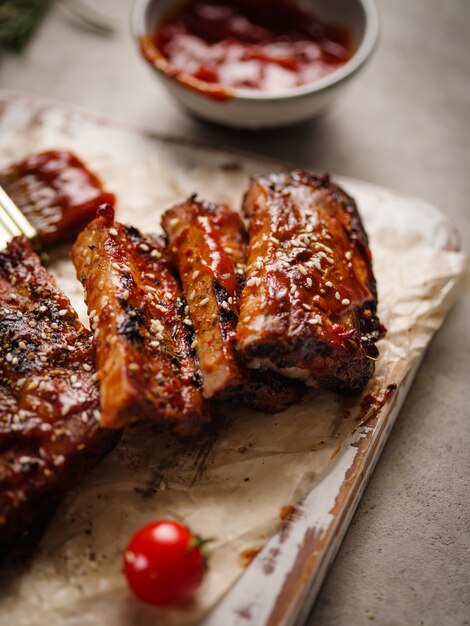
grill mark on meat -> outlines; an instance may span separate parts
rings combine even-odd
[[[124,300],[120,300],[121,306],[125,314],[117,326],[117,333],[125,336],[128,341],[137,345],[142,345],[144,342],[144,336],[141,331],[141,327],[144,322],[144,314],[142,310],[138,308],[132,307]],[[126,286],[128,283],[126,280]]]

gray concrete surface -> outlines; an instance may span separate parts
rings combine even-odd
[[[131,0],[102,0],[94,5],[116,18],[120,32],[110,40],[79,29],[60,6],[56,6],[23,56],[4,55],[0,62],[0,86],[50,96],[113,115],[149,128],[295,161],[381,184],[423,197],[441,207],[457,226],[467,251],[470,243],[470,194],[470,58],[468,40],[470,5],[469,0],[381,0],[382,36],[378,52],[338,106],[321,119],[290,129],[259,133],[229,131],[195,121],[179,111],[156,83],[137,55],[127,27]],[[468,296],[456,306],[431,347],[309,619],[308,626],[355,626],[374,623],[386,626],[462,626],[470,623],[469,533],[470,529],[469,481],[470,367],[469,340],[470,300]]]

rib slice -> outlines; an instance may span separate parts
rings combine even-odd
[[[103,190],[101,182],[75,155],[67,151],[46,151],[26,158],[0,171],[0,184],[14,201],[37,231],[42,244],[48,246],[75,237],[85,225],[95,217],[101,203],[114,203],[114,195]]]
[[[196,346],[203,376],[204,397],[236,401],[265,412],[276,412],[284,409],[300,399],[303,387],[277,375],[252,372],[243,365],[235,351],[235,330],[239,313],[239,301],[243,284],[247,237],[241,217],[225,205],[208,203],[193,196],[186,201],[166,211],[162,219],[162,225],[169,239],[169,245],[182,282],[196,336]]]
[[[303,171],[294,171],[287,173],[255,177],[244,199],[244,212],[249,221],[250,241],[246,274],[247,278],[241,301],[240,319],[237,328],[237,346],[240,353],[253,366],[270,367],[291,376],[301,378],[311,385],[346,391],[354,391],[363,387],[374,372],[374,361],[379,354],[374,342],[384,333],[376,314],[377,296],[368,241],[353,199],[329,180],[329,176]]]
[[[72,257],[79,280],[84,284],[91,323],[96,335],[99,378],[101,383],[101,425],[108,428],[118,428],[137,421],[148,420],[170,426],[175,433],[183,436],[195,433],[208,418],[207,411],[201,392],[200,372],[192,343],[193,333],[186,305],[177,280],[170,269],[163,241],[157,238],[144,237],[137,229],[114,222],[114,209],[109,205],[99,210],[99,216],[82,231],[72,249]]]
[[[95,379],[95,353],[91,334],[80,323],[66,296],[62,293],[23,237],[16,237],[0,255],[0,533],[0,544],[4,544],[30,527],[45,513],[59,494],[79,481],[117,442],[120,433],[101,430],[98,425],[99,392]]]

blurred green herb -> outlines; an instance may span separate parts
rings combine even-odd
[[[21,51],[28,42],[45,13],[54,0],[0,0],[0,48],[6,48],[16,51]],[[77,22],[83,27],[103,35],[111,35],[115,30],[115,26],[109,18],[98,11],[90,4],[81,0],[61,0],[61,5],[71,13]]]
[[[31,37],[46,11],[51,4],[51,0],[0,0],[0,47],[6,48],[19,51],[24,47]]]

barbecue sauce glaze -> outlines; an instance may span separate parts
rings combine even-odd
[[[283,91],[315,82],[339,68],[350,59],[352,50],[350,31],[344,27],[321,24],[311,13],[300,8],[290,0],[278,0],[272,3],[265,0],[191,0],[159,22],[152,34],[143,38],[141,42],[142,55],[168,75],[175,77],[188,86],[216,99],[230,98],[234,89],[248,89],[271,93]]]

